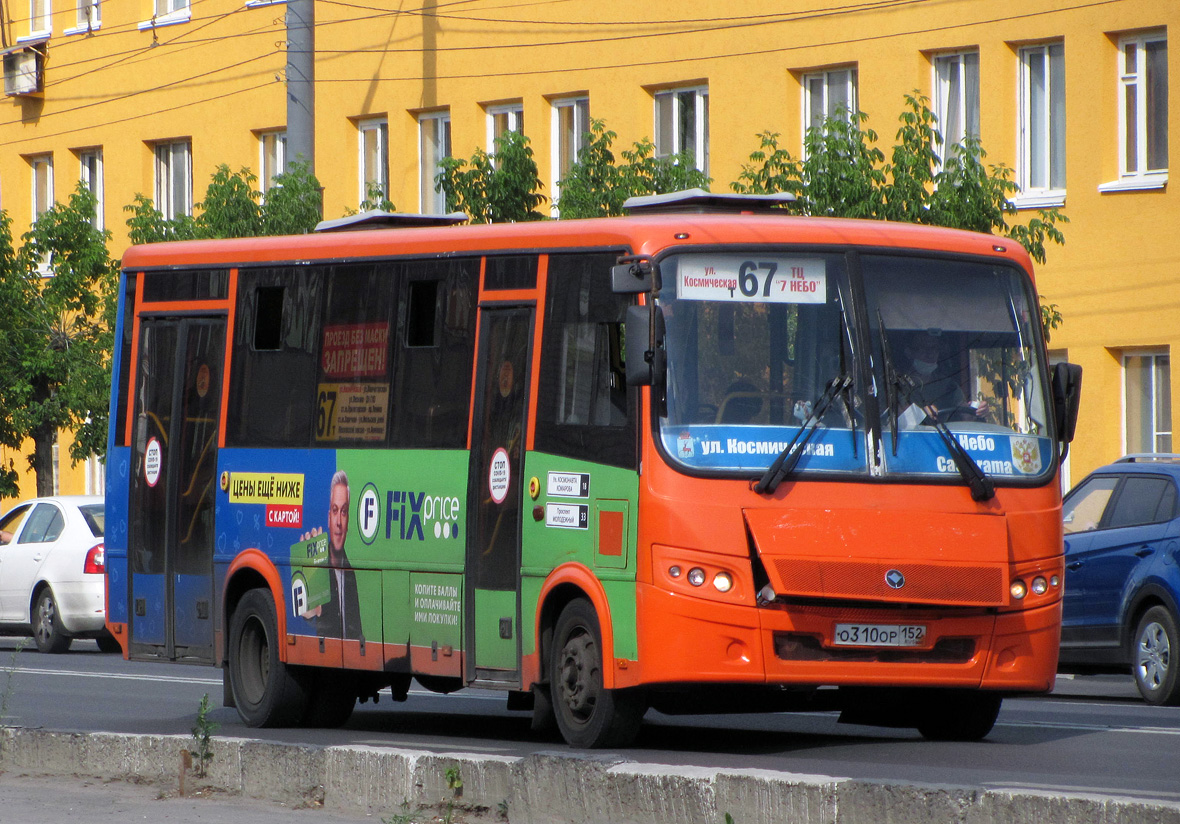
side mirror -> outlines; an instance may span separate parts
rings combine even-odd
[[[645,306],[631,306],[627,309],[625,333],[626,383],[631,386],[662,386],[665,380],[666,368],[666,356],[664,348],[665,325],[662,311],[653,305]]]
[[[1069,363],[1059,363],[1054,366],[1052,376],[1053,411],[1058,439],[1065,444],[1071,443],[1075,436],[1080,403],[1080,397],[1082,370],[1081,366]]]
[[[612,291],[616,294],[637,294],[651,292],[653,288],[653,267],[651,261],[645,257],[633,256],[619,257],[617,264],[612,267],[611,272]]]

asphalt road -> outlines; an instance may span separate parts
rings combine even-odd
[[[982,743],[926,742],[916,732],[840,725],[833,713],[734,715],[671,717],[649,711],[637,742],[625,756],[643,763],[765,769],[863,779],[1076,792],[1180,802],[1180,708],[1157,708],[1141,703],[1128,676],[1062,677],[1052,697],[1006,700],[994,732]],[[500,694],[478,691],[439,696],[414,688],[408,701],[361,705],[347,725],[339,730],[255,730],[243,726],[234,710],[221,707],[220,670],[121,660],[118,656],[99,654],[91,642],[77,642],[69,655],[49,656],[18,647],[16,639],[0,639],[0,714],[6,724],[62,730],[189,734],[202,695],[209,694],[219,735],[322,745],[359,744],[453,752],[522,755],[564,746],[530,734],[527,713],[507,712]]]

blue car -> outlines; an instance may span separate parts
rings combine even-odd
[[[1180,662],[1173,657],[1180,653],[1180,507],[1177,500],[1180,481],[1180,454],[1135,454],[1094,471],[1065,497],[1063,508],[1066,565],[1061,648],[1061,670],[1079,672],[1131,672],[1142,697],[1154,705],[1180,705]]]

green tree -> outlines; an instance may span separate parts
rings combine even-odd
[[[182,215],[167,220],[149,198],[137,193],[132,204],[123,208],[132,215],[127,221],[131,243],[138,244],[177,240],[244,237],[307,233],[322,219],[322,187],[305,163],[295,162],[288,171],[275,176],[274,183],[264,199],[256,188],[257,178],[247,166],[234,173],[226,163],[218,165],[207,186],[204,199],[194,207],[195,216]]]
[[[52,494],[54,445],[59,430],[68,429],[76,433],[70,456],[76,462],[105,452],[117,278],[117,266],[106,251],[110,233],[93,227],[97,198],[80,182],[66,204],[54,203],[22,237],[23,246],[14,250],[9,215],[0,211],[0,409],[0,443],[19,450],[26,438],[32,440],[33,451],[28,457],[29,466],[35,471],[38,496]],[[12,463],[0,469],[0,495],[16,495],[18,474]]]
[[[548,199],[540,192],[542,185],[528,137],[516,132],[506,132],[495,140],[495,155],[491,155],[478,147],[470,159],[447,157],[441,161],[436,183],[445,195],[449,210],[465,212],[474,223],[518,222],[540,220],[546,217],[538,209]]]
[[[805,214],[894,220],[967,229],[1008,237],[1022,244],[1037,263],[1045,262],[1046,242],[1064,243],[1064,237],[1057,224],[1069,221],[1057,208],[1041,210],[1024,225],[1008,222],[1018,211],[1010,199],[1019,190],[1012,178],[1012,170],[1001,164],[985,164],[986,154],[978,138],[970,136],[956,146],[946,148],[927,98],[917,93],[906,95],[906,108],[900,116],[896,142],[888,158],[877,146],[878,134],[862,126],[868,118],[863,112],[839,111],[806,133],[804,158],[796,158],[777,145],[777,133],[760,133],[760,147],[753,152],[732,188],[737,193],[793,192],[798,198],[796,208]],[[945,150],[945,161],[938,153]]]
[[[622,163],[617,162],[613,149],[616,133],[607,129],[603,120],[592,120],[586,143],[566,176],[558,183],[560,193],[557,205],[562,218],[604,217],[622,215],[624,201],[631,196],[659,194],[693,188],[707,188],[712,180],[694,166],[694,159],[686,153],[674,156],[656,157],[654,144],[646,138],[634,143],[631,149],[621,150]]]

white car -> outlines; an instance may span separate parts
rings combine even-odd
[[[74,638],[95,638],[103,651],[118,651],[118,642],[105,631],[104,614],[105,563],[103,538],[104,520],[104,499],[98,496],[62,496],[35,499],[19,503],[0,519],[0,554],[0,634],[32,635],[41,653],[67,652]]]

